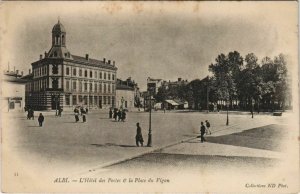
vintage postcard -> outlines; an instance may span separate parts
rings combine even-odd
[[[91,1],[63,2],[59,1],[29,2],[0,2],[1,121],[2,192],[40,193],[53,192],[67,193],[80,192],[158,192],[295,193],[299,192],[299,119],[298,56],[298,1],[281,1],[267,2],[252,1],[146,2]]]

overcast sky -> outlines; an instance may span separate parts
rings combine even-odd
[[[190,80],[197,78],[201,79],[209,74],[208,67],[220,53],[227,53],[236,50],[244,56],[248,53],[254,52],[260,59],[265,56],[272,57],[282,52],[294,57],[297,47],[297,2],[291,2],[166,2],[162,3],[152,2],[137,3],[139,2],[126,3],[91,2],[87,3],[78,1],[70,3],[54,2],[6,2],[0,7],[2,15],[1,39],[2,51],[1,64],[2,68],[7,68],[7,63],[27,73],[31,63],[39,59],[39,55],[49,51],[51,44],[51,28],[56,24],[59,17],[67,32],[67,47],[71,54],[84,56],[87,52],[91,58],[115,60],[118,68],[118,77],[124,79],[130,76],[144,89],[147,77],[160,78],[167,80],[174,80],[179,77]]]

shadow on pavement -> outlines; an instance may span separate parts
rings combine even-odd
[[[231,145],[245,147],[258,149],[262,149],[276,151],[282,151],[281,148],[282,141],[285,137],[284,136],[288,133],[284,130],[287,130],[282,126],[273,124],[271,125],[260,127],[247,130],[241,132],[228,135],[219,136],[215,137],[211,137],[207,136],[205,137],[208,142],[215,143]]]
[[[120,145],[111,143],[108,143],[104,144],[90,144],[97,147],[107,147],[111,146],[124,147],[138,147],[134,145]]]

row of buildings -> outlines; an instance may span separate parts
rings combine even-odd
[[[103,108],[120,107],[129,109],[134,108],[136,96],[139,96],[139,89],[136,83],[129,78],[125,81],[117,79],[117,69],[115,61],[105,59],[97,60],[89,57],[89,54],[82,56],[73,55],[67,48],[67,34],[63,25],[59,21],[54,26],[52,30],[52,45],[49,51],[44,53],[44,55],[40,55],[39,59],[31,64],[32,68],[27,75],[17,77],[25,87],[24,96],[20,97],[24,103],[20,106],[25,107],[30,107],[37,110],[54,110],[59,108],[68,109],[72,109],[76,106],[83,106],[102,109]],[[13,83],[9,81],[8,83]]]

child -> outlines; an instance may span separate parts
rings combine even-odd
[[[41,128],[44,120],[44,117],[41,112],[38,118],[39,125]]]

